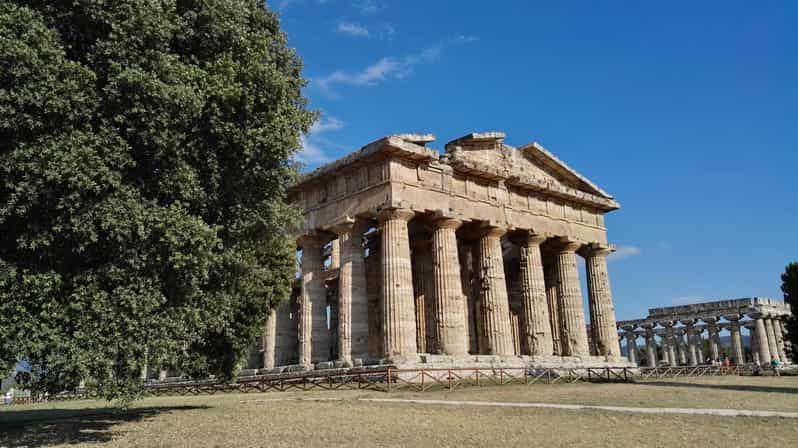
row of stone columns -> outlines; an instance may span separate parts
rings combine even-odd
[[[514,231],[509,235],[520,251],[520,308],[515,325],[512,320],[504,267],[502,240],[508,230],[494,225],[480,227],[472,251],[461,252],[456,232],[463,222],[457,219],[439,214],[428,221],[432,233],[428,251],[422,241],[413,241],[413,257],[407,224],[416,214],[405,209],[387,209],[378,214],[379,240],[369,247],[369,261],[377,254],[380,266],[371,269],[365,262],[362,235],[368,229],[364,222],[349,217],[329,227],[337,236],[333,258],[338,271],[337,334],[337,361],[349,366],[357,359],[373,358],[377,354],[396,362],[421,352],[456,356],[465,355],[477,348],[479,354],[502,355],[543,355],[588,356],[592,351],[601,356],[620,356],[616,334],[614,311],[606,262],[610,249],[563,238],[548,239],[527,231]],[[329,360],[331,337],[327,327],[327,304],[324,285],[322,247],[328,239],[318,235],[307,235],[298,240],[302,252],[297,330],[298,363],[305,366]],[[274,347],[283,313],[272,312],[264,332],[264,365],[271,367],[282,360]],[[586,259],[592,348],[588,343],[576,257],[577,252]],[[541,246],[546,241],[552,269],[544,270]],[[473,292],[477,306],[472,310],[467,296]],[[463,268],[460,258],[465,256],[474,263]],[[379,288],[377,299],[372,296],[375,285]],[[368,276],[379,276],[372,286]],[[374,340],[378,335],[381,339],[378,348]],[[474,282],[469,282],[469,274],[473,274]]]
[[[696,327],[694,318],[680,321],[685,325],[680,329],[674,328],[675,321],[646,322],[641,325],[646,343],[646,356],[649,367],[656,367],[660,358],[670,365],[674,366],[682,364],[697,365],[703,362],[703,355],[701,347],[703,329]],[[754,361],[766,364],[775,358],[788,363],[783,337],[784,327],[783,321],[773,316],[752,313],[748,316],[753,318],[744,324],[740,323],[741,315],[724,316],[728,321],[726,325],[730,331],[731,349],[731,358],[738,365],[746,362],[741,329],[743,325],[750,330],[750,345]],[[721,352],[720,325],[715,318],[704,318],[708,335],[709,359],[719,361]],[[638,335],[634,330],[634,326],[623,327],[626,340],[627,356],[631,362],[640,363],[637,344]],[[655,327],[658,322],[663,328],[661,335],[662,356],[658,358]]]

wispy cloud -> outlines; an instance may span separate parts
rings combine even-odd
[[[399,59],[392,57],[384,57],[359,71],[352,72],[341,70],[337,70],[326,76],[315,79],[314,83],[325,93],[332,98],[338,96],[332,87],[336,85],[365,86],[373,86],[389,79],[403,79],[410,75],[415,67],[421,64],[428,64],[436,62],[440,58],[441,46],[434,46],[426,49],[419,53]]]
[[[336,30],[341,33],[357,37],[368,37],[370,33],[366,27],[356,23],[341,22],[337,26]]]
[[[621,245],[616,247],[616,251],[609,255],[608,259],[611,261],[615,261],[639,255],[643,252],[639,247],[633,246]]]
[[[469,35],[459,35],[453,39],[455,40],[453,41],[460,43],[467,43],[476,42],[480,40],[477,36]]]
[[[378,0],[360,0],[354,2],[353,6],[357,9],[363,14],[371,15],[377,13],[386,7],[385,2]]]
[[[338,146],[321,137],[321,134],[337,131],[344,128],[344,123],[340,120],[331,116],[323,115],[311,128],[307,135],[301,137],[302,149],[296,156],[296,160],[307,166],[312,166],[325,163],[331,160],[324,150],[325,147]]]

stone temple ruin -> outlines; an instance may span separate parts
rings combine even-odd
[[[784,363],[791,363],[788,355],[790,351],[789,341],[784,338],[786,320],[791,316],[790,309],[784,302],[765,298],[744,298],[670,307],[650,309],[647,318],[617,322],[620,340],[625,340],[624,350],[630,362],[649,367],[661,365],[673,366],[688,365],[693,366],[711,361],[719,361],[724,347],[721,341],[721,331],[729,330],[729,357],[736,364],[757,361],[765,365],[775,358]],[[643,349],[637,344],[640,337],[644,339]],[[747,330],[749,337],[744,339],[743,329]],[[706,331],[708,337],[704,339],[702,334]]]
[[[338,160],[310,172],[289,190],[290,200],[303,210],[304,221],[296,233],[301,267],[292,298],[275,309],[267,321],[263,341],[264,367],[273,371],[334,368],[376,364],[423,367],[516,366],[565,367],[631,366],[620,352],[606,258],[614,248],[607,243],[604,214],[620,207],[613,197],[583,177],[536,142],[516,148],[503,144],[504,133],[471,133],[446,144],[444,155],[426,146],[435,140],[432,135],[396,135],[382,138]],[[586,260],[590,326],[586,325],[576,255]]]

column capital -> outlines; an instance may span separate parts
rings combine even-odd
[[[319,232],[312,232],[306,234],[300,235],[296,237],[296,242],[299,247],[304,248],[309,248],[313,247],[318,248],[324,245],[329,239],[329,237]]]
[[[696,320],[694,319],[681,319],[680,321],[687,327],[691,327],[695,324]]]
[[[739,314],[734,314],[732,315],[724,315],[723,317],[726,319],[731,322],[736,322],[740,320],[742,316]]]
[[[506,234],[508,230],[506,227],[491,225],[482,225],[479,230],[480,236],[487,237],[494,237],[499,238]]]
[[[616,250],[614,245],[605,244],[601,243],[594,242],[581,246],[578,250],[579,254],[584,258],[599,257],[606,257],[610,254]]]
[[[667,329],[668,329],[672,328],[675,323],[674,321],[666,320],[662,321],[658,321],[659,324]]]
[[[380,223],[390,220],[397,220],[408,221],[414,217],[415,213],[413,210],[400,208],[388,208],[382,210],[378,213],[377,218]]]
[[[547,236],[541,234],[537,234],[530,230],[520,229],[515,231],[510,234],[510,240],[514,243],[520,245],[534,246],[538,246],[546,240]]]
[[[558,237],[550,241],[550,245],[553,250],[558,253],[571,253],[575,252],[585,244],[581,241],[577,240],[570,237]]]
[[[340,236],[341,234],[351,233],[354,227],[355,223],[355,219],[347,215],[344,215],[334,220],[332,224],[328,226],[329,230]]]
[[[459,228],[462,224],[462,220],[453,217],[441,216],[435,216],[430,219],[430,223],[434,229],[450,229],[455,230]]]

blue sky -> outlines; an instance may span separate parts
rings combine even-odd
[[[620,248],[609,267],[619,320],[645,316],[647,308],[706,300],[756,296],[781,298],[779,276],[787,262],[798,259],[798,182],[798,2],[506,2],[362,0],[273,0],[291,44],[305,60],[304,75],[311,81],[305,92],[322,117],[306,140],[302,159],[311,167],[338,157],[386,134],[429,131],[439,138],[434,146],[440,150],[447,141],[472,131],[503,130],[510,145],[539,142],[617,198],[623,207],[607,216],[609,239]]]

